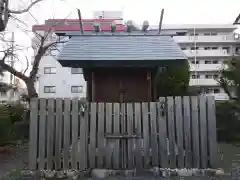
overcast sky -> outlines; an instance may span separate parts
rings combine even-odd
[[[221,23],[232,23],[240,12],[240,0],[137,0],[71,0],[67,0],[63,1],[59,0],[46,0],[48,3],[42,3],[44,9],[45,9],[43,14],[41,13],[39,18],[44,18],[42,17],[48,18],[54,12],[57,18],[64,18],[71,13],[71,17],[76,18],[77,16],[76,11],[76,7],[81,9],[83,18],[91,18],[93,10],[124,10],[124,19],[130,19],[140,23],[144,20],[149,20],[150,24],[158,24],[161,7],[165,9],[164,24],[195,24],[200,23],[205,24],[212,23],[216,24]]]

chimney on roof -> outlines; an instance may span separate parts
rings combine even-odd
[[[142,31],[145,32],[146,32],[149,26],[149,22],[145,20],[143,23],[142,27]]]
[[[127,23],[127,30],[125,30],[129,33],[131,33],[133,28],[133,24],[131,20],[128,20]]]
[[[98,33],[101,31],[100,26],[100,24],[96,22],[93,23],[94,30],[97,34]]]

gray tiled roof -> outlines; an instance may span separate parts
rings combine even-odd
[[[114,35],[110,36],[98,35],[81,35],[79,36],[73,36],[65,46],[62,51],[58,57],[58,61],[64,61],[68,60],[75,61],[82,61],[91,60],[95,61],[98,60],[167,60],[186,59],[185,55],[180,48],[174,41],[171,37],[167,36],[163,36],[155,35],[152,36],[148,35],[144,36],[132,35],[120,35],[122,36]]]

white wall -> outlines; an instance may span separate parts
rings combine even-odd
[[[83,77],[83,74],[71,74],[71,68],[63,68],[57,60],[52,56],[44,56],[40,63],[38,77],[38,81],[36,84],[36,89],[39,94],[39,97],[46,98],[56,98],[60,97],[62,98],[69,97],[73,98],[74,97],[86,97],[86,83]],[[56,74],[44,74],[44,67],[56,67]],[[56,93],[44,93],[44,86],[56,86]],[[81,93],[72,93],[71,90],[71,86],[83,86],[83,92]]]

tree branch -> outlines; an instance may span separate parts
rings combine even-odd
[[[28,12],[33,6],[42,1],[45,1],[43,0],[36,0],[32,2],[26,9],[18,10],[10,10],[9,8],[8,12],[14,14],[20,14]]]
[[[29,78],[22,73],[18,71],[9,65],[5,63],[6,58],[10,55],[9,51],[8,50],[7,52],[5,52],[4,56],[0,61],[0,67],[5,70],[9,72],[15,76],[23,80],[27,80]]]

